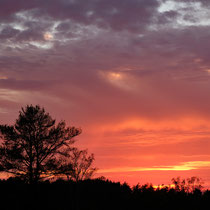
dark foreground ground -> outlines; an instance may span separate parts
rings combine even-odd
[[[1,179],[0,184],[0,210],[43,210],[102,210],[130,210],[137,209],[142,210],[172,209],[194,209],[198,210],[203,209],[210,209],[210,191],[204,191],[203,193],[199,190],[190,193],[188,192],[166,188],[154,190],[150,185],[138,186],[133,187],[132,189],[126,184],[115,183],[107,180],[103,180],[99,179],[82,181],[78,183],[70,181],[57,180],[57,181],[51,183],[47,182],[40,183],[34,186],[31,186],[20,181],[10,179],[6,181]]]

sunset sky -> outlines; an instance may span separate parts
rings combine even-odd
[[[95,154],[95,166],[99,168],[97,176],[104,176],[115,181],[125,181],[132,185],[138,183],[168,184],[173,177],[179,176],[183,177],[198,176],[204,180],[206,186],[210,186],[210,0],[54,0],[0,0],[0,124],[13,124],[21,107],[30,104],[43,106],[58,121],[64,119],[68,125],[81,127],[83,131],[76,144],[81,149],[88,148],[89,152]]]

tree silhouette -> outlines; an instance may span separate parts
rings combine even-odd
[[[92,166],[94,159],[94,155],[93,153],[89,155],[87,150],[80,150],[74,147],[70,153],[70,159],[69,157],[65,166],[66,168],[63,170],[65,175],[66,175],[68,180],[71,179],[77,182],[77,181],[82,180],[89,179],[93,176],[97,169],[93,167]]]
[[[37,183],[40,179],[45,178],[51,175],[62,173],[65,167],[63,167],[64,159],[69,157],[69,153],[72,149],[71,146],[74,142],[74,137],[80,134],[81,130],[74,127],[66,127],[65,121],[61,121],[56,125],[55,120],[42,108],[38,105],[34,106],[32,105],[28,105],[19,112],[19,116],[14,125],[0,125],[0,137],[1,141],[0,150],[0,168],[1,172],[6,172],[25,179],[29,183]]]
[[[186,179],[181,179],[180,177],[172,178],[172,182],[174,185],[176,191],[181,191],[189,193],[190,192],[194,192],[196,190],[200,190],[198,191],[202,190],[203,186],[202,187],[203,182],[201,178],[193,176],[194,177],[190,177]]]

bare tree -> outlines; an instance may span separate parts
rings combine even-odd
[[[89,179],[93,176],[97,169],[98,168],[92,167],[92,166],[94,159],[94,155],[93,153],[89,155],[87,150],[80,150],[76,148],[75,148],[70,152],[70,156],[66,165],[66,168],[63,170],[65,175],[66,175],[68,180],[71,179],[75,181]]]
[[[0,166],[1,172],[6,172],[23,178],[30,183],[37,183],[41,179],[56,174],[63,173],[64,168],[63,165],[64,159],[69,157],[69,152],[72,150],[71,145],[75,142],[74,137],[80,134],[81,130],[74,127],[66,127],[65,121],[61,121],[56,125],[55,120],[42,108],[38,105],[34,106],[28,105],[19,112],[19,116],[14,125],[0,125],[0,138],[1,142],[0,147]]]

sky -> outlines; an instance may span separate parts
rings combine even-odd
[[[210,1],[205,0],[67,0],[0,0],[0,124],[13,124],[18,115],[20,109],[28,104],[38,104],[46,109],[57,121],[65,119],[68,125],[82,128],[83,132],[77,138],[76,146],[82,149],[87,148],[89,152],[95,154],[95,166],[99,169],[96,176],[104,176],[114,181],[125,181],[131,185],[138,184],[153,183],[154,185],[171,183],[171,179],[178,176],[185,177],[197,176],[203,179],[205,186],[210,186],[210,41]]]

